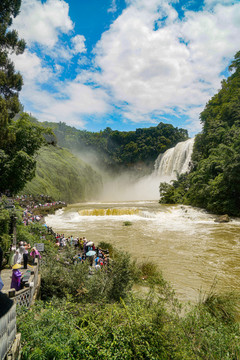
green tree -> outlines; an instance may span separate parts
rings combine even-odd
[[[25,184],[33,178],[35,174],[36,162],[35,155],[37,151],[42,145],[47,144],[43,134],[51,134],[51,130],[43,127],[37,124],[32,123],[28,114],[24,113],[16,121],[12,121],[11,126],[11,137],[0,149],[0,192],[9,191],[14,195],[24,188]]]
[[[50,129],[45,129],[38,125],[30,121],[30,118],[26,113],[19,117],[18,120],[14,120],[14,116],[20,111],[20,104],[18,98],[18,94],[22,87],[23,81],[21,75],[15,71],[13,62],[9,58],[9,54],[22,54],[25,48],[25,44],[24,40],[19,40],[17,32],[9,29],[12,23],[13,18],[17,16],[20,10],[21,0],[1,0],[0,5],[0,126],[1,130],[0,135],[0,193],[8,190],[12,193],[16,193],[23,188],[26,182],[32,179],[34,175],[36,162],[34,156],[36,152],[42,145],[45,141],[43,134],[50,134]]]
[[[12,23],[12,19],[18,15],[21,3],[21,0],[1,0],[0,5],[0,125],[1,129],[0,136],[0,148],[13,137],[10,125],[14,115],[18,113],[20,104],[18,98],[18,93],[21,89],[23,82],[21,75],[15,71],[13,62],[9,58],[9,54],[15,53],[16,54],[22,54],[26,46],[24,40],[19,40],[17,32],[14,30],[8,31]]]
[[[240,184],[239,180],[240,170],[240,50],[235,56],[233,61],[229,68],[230,71],[235,71],[228,79],[222,81],[222,87],[216,95],[214,95],[200,115],[201,122],[203,126],[202,132],[196,136],[194,146],[192,158],[192,171],[184,178],[180,178],[178,182],[174,182],[172,186],[165,187],[161,186],[163,196],[160,201],[165,202],[167,201],[184,203],[202,207],[214,213],[222,214],[227,213],[232,215],[239,216],[240,214],[239,206],[240,202]]]

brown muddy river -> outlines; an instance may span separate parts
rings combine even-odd
[[[85,236],[96,244],[102,241],[110,242],[118,248],[124,249],[139,261],[147,260],[156,263],[166,279],[170,281],[180,299],[194,301],[198,300],[200,290],[208,292],[216,280],[216,292],[230,291],[234,290],[240,292],[240,219],[234,219],[228,223],[221,224],[214,222],[215,217],[201,210],[186,206],[167,206],[161,205],[156,201],[134,201],[130,202],[118,202],[84,203],[70,205],[63,210],[59,210],[55,215],[49,215],[45,222],[57,232],[80,237]],[[132,222],[130,226],[123,225],[125,221]]]

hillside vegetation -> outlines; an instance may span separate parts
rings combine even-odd
[[[201,207],[218,214],[226,213],[240,217],[240,183],[239,179],[240,175],[240,50],[229,68],[236,71],[227,79],[222,81],[222,86],[218,93],[208,102],[204,110],[200,115],[201,122],[203,126],[202,132],[196,136],[192,159],[192,171],[187,175],[181,175],[178,180],[173,182],[172,186],[167,184],[160,184],[161,203],[184,203]]]
[[[148,166],[152,169],[155,161],[159,154],[174,146],[180,141],[184,141],[188,139],[188,134],[187,130],[176,128],[169,124],[160,123],[155,127],[144,128],[136,129],[136,131],[123,131],[113,130],[109,127],[104,130],[95,133],[93,132],[78,130],[65,124],[66,123],[43,123],[47,126],[51,126],[56,136],[59,145],[68,148],[72,151],[87,154],[92,153],[93,157],[98,158],[97,162],[101,164],[101,168],[103,168],[109,172],[117,172],[128,169],[134,169],[143,172]]]
[[[37,159],[36,175],[34,179],[26,185],[23,191],[24,194],[33,194],[31,195],[43,194],[48,195],[55,200],[61,200],[69,203],[87,200],[94,198],[96,198],[102,187],[101,176],[95,172],[92,168],[65,149],[50,145],[50,146],[42,148],[39,152]]]

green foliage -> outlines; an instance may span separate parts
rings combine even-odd
[[[117,171],[132,168],[135,166],[135,170],[139,170],[143,171],[145,165],[153,165],[154,162],[158,155],[181,141],[187,140],[188,135],[186,130],[175,128],[172,125],[160,123],[155,127],[136,129],[136,131],[121,132],[117,130],[113,130],[109,127],[102,131],[95,133],[78,130],[63,123],[45,123],[46,125],[51,126],[58,140],[58,144],[62,146],[78,152],[92,155],[101,163],[101,166],[109,171]]]
[[[0,209],[0,237],[3,234],[8,234],[9,230],[10,222],[10,214],[8,210],[4,209]]]
[[[42,194],[49,195],[52,199],[65,201],[71,203],[81,201],[95,197],[96,198],[102,186],[100,174],[98,174],[88,165],[69,152],[68,150],[49,145],[48,147],[45,147],[40,150],[37,159],[36,175],[34,179],[26,185],[22,192],[25,194],[29,194],[33,195]]]
[[[188,312],[182,321],[185,335],[188,339],[189,346],[192,350],[196,359],[207,359],[211,360],[220,359],[238,359],[240,355],[239,337],[240,333],[239,324],[231,319],[231,321],[227,321],[229,313],[229,299],[228,295],[219,296],[217,295],[211,295],[209,299],[209,296],[204,303],[198,304]]]
[[[11,1],[7,0],[2,0],[0,6],[0,126],[1,130],[0,135],[0,150],[12,137],[12,133],[10,125],[14,116],[19,110],[18,92],[21,90],[22,84],[22,78],[20,74],[15,72],[13,63],[9,57],[9,53],[22,54],[25,47],[25,42],[18,39],[18,33],[14,30],[8,30],[12,23],[12,19],[18,15],[21,3],[21,0],[15,0]]]
[[[47,253],[42,270],[42,294],[46,301],[37,301],[30,311],[18,310],[17,324],[18,330],[21,334],[22,350],[22,359],[30,360],[37,359],[97,359],[120,359],[133,360],[137,359],[162,360],[174,359],[179,360],[205,359],[212,360],[219,359],[223,360],[238,359],[240,355],[240,332],[239,325],[235,320],[237,298],[233,296],[217,295],[212,291],[197,304],[185,307],[183,311],[170,286],[157,271],[156,266],[148,262],[137,265],[131,261],[127,254],[113,250],[113,259],[110,266],[99,271],[89,273],[89,264],[74,264],[73,257],[75,253],[73,247],[68,247],[66,251]],[[148,276],[152,281],[148,292],[137,298],[130,290],[138,267],[139,276]],[[31,230],[35,232],[42,230],[38,225]],[[102,243],[104,248],[110,244]]]
[[[146,261],[140,264],[139,263],[139,267],[141,272],[141,276],[146,276],[151,277],[155,276],[159,274],[159,271],[157,269],[157,265],[151,262]]]
[[[4,254],[9,250],[11,243],[11,237],[9,233],[10,232],[11,218],[11,212],[6,209],[1,209],[0,207],[0,245]]]
[[[220,360],[238,359],[240,354],[240,336],[239,325],[235,323],[226,324],[221,318],[211,314],[203,303],[185,309],[184,314],[180,315],[178,307],[169,306],[169,300],[163,296],[163,290],[160,295],[151,291],[147,296],[141,299],[131,296],[117,303],[84,304],[78,304],[69,297],[63,300],[53,299],[49,302],[38,302],[29,312],[22,312],[18,318],[18,329],[22,336],[22,359],[114,359],[157,359],[162,360],[167,359],[186,360],[199,359]]]
[[[5,233],[0,236],[0,245],[4,254],[6,252],[9,250],[12,240],[10,235]]]
[[[10,191],[14,195],[23,188],[26,182],[32,179],[34,175],[36,163],[34,157],[37,150],[41,147],[45,140],[42,135],[45,133],[51,134],[49,129],[43,128],[38,124],[33,124],[29,119],[28,114],[23,114],[15,121],[14,116],[20,111],[20,104],[18,98],[18,94],[21,89],[23,83],[21,75],[15,71],[13,62],[9,59],[9,54],[15,53],[17,55],[23,53],[25,46],[25,42],[18,39],[18,33],[14,30],[8,30],[12,23],[12,19],[18,15],[21,3],[21,0],[1,0],[0,9],[0,126],[1,130],[0,135],[0,192]]]
[[[236,70],[228,79],[223,81],[221,90],[210,100],[203,111],[200,116],[203,127],[202,133],[196,135],[192,158],[192,169],[190,173],[179,178],[177,182],[173,182],[172,186],[161,184],[160,187],[161,197],[160,202],[165,203],[183,203],[192,205],[202,207],[214,213],[222,214],[227,213],[231,215],[240,216],[240,210],[239,206],[240,200],[240,184],[239,180],[240,168],[240,81],[239,58],[239,52],[235,55],[235,59],[230,67],[231,70]]]
[[[123,225],[126,226],[131,226],[132,224],[132,222],[128,221],[124,221]]]
[[[74,297],[75,300],[85,303],[89,301],[93,302],[119,300],[125,297],[131,288],[134,271],[134,265],[131,261],[129,255],[119,252],[114,251],[114,258],[108,267],[103,267],[100,272],[96,270],[93,274],[89,276],[89,261],[88,259],[83,263],[76,264],[74,260],[75,251],[71,247],[67,247],[66,251],[62,255],[57,253],[47,256],[44,260],[44,264],[42,268],[42,286],[41,291],[43,299],[47,299],[53,296],[60,298],[66,297],[68,294]]]
[[[221,295],[211,292],[202,303],[207,310],[210,314],[223,322],[227,324],[234,324],[237,319],[238,310],[237,307],[237,298],[236,294],[232,293],[224,294]]]
[[[22,225],[17,225],[17,241],[18,243],[21,241],[28,243],[32,246],[36,243],[40,241],[39,240],[38,236],[35,235],[31,233],[30,228],[21,224]]]
[[[48,255],[45,259],[44,264],[42,268],[42,284],[41,291],[43,299],[47,299],[55,296],[59,298],[63,298],[69,294],[76,297],[81,294],[82,296],[85,294],[84,289],[84,284],[86,281],[89,270],[89,263],[73,265],[73,257],[60,258],[59,255],[53,253]]]
[[[11,129],[12,139],[9,138],[7,143],[0,143],[0,191],[3,192],[8,189],[13,195],[23,189],[24,185],[34,177],[36,164],[35,155],[38,149],[46,143],[44,136],[45,132],[50,134],[51,130],[44,128],[37,124],[33,124],[30,120],[30,117],[26,114],[22,114],[19,119],[11,123]]]
[[[109,277],[108,290],[108,296],[110,300],[118,301],[122,298],[126,296],[128,291],[131,289],[132,285],[134,271],[134,267],[131,262],[130,255],[126,253],[120,252],[115,252],[113,261],[111,263],[109,271],[110,275]]]
[[[114,249],[111,243],[105,242],[106,241],[101,241],[98,245],[99,248],[104,250],[108,250],[111,257],[112,255],[113,257]]]

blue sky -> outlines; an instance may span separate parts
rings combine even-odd
[[[24,85],[19,97],[26,110],[42,121],[64,122],[77,128],[92,131],[102,130],[108,126],[115,130],[134,130],[140,127],[156,126],[160,121],[187,129],[191,137],[201,130],[199,115],[206,103],[221,86],[221,80],[228,75],[226,69],[235,54],[240,48],[240,2],[228,0],[182,1],[148,0],[22,0],[21,14],[13,21],[13,26],[27,43],[27,49],[23,55],[13,56],[16,69],[23,75]]]

